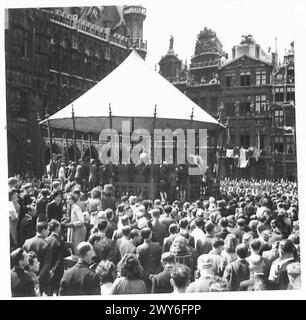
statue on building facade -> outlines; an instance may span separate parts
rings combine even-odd
[[[247,34],[243,35],[242,34],[242,38],[243,38],[240,43],[241,45],[245,45],[243,44],[247,45],[256,44],[256,43],[252,35],[251,34],[245,35]]]
[[[171,35],[170,34],[169,47],[169,51],[173,51],[174,39],[175,38]]]
[[[236,101],[234,105],[235,112],[236,116],[240,116],[240,102],[238,101]]]

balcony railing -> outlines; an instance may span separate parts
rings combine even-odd
[[[123,13],[124,15],[127,14],[132,14],[136,13],[139,14],[146,15],[146,9],[140,6],[129,6],[123,9]]]
[[[64,26],[68,28],[73,29],[104,41],[107,41],[115,45],[120,46],[127,49],[133,47],[140,50],[145,51],[147,50],[147,41],[140,39],[131,39],[120,34],[110,34],[110,28],[104,28],[92,23],[85,20],[79,19],[77,15],[72,15],[57,9],[51,14],[50,20],[55,23]]]
[[[215,60],[206,62],[191,63],[190,65],[190,69],[205,68],[203,67],[214,66],[220,66],[220,60]]]

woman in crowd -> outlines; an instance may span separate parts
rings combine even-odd
[[[101,295],[106,295],[110,294],[110,291],[114,281],[116,277],[116,268],[114,263],[108,260],[102,260],[98,265],[95,271],[98,275],[100,279],[101,287]]]
[[[77,200],[77,197],[73,194],[68,194],[67,197],[67,203],[70,208],[70,216],[69,214],[70,221],[67,226],[68,228],[67,241],[72,243],[73,245],[74,252],[76,252],[76,248],[79,243],[85,240],[86,234],[86,229],[84,225],[83,214],[81,208],[76,204]]]
[[[126,254],[119,263],[121,267],[120,272],[120,277],[115,280],[110,290],[110,294],[114,295],[121,294],[143,294],[147,293],[145,282],[142,280],[142,276],[143,270],[138,259],[135,254]]]

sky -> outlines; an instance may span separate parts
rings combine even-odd
[[[190,61],[190,57],[194,54],[195,45],[198,33],[206,27],[213,29],[216,33],[223,46],[224,51],[230,54],[232,47],[240,42],[242,34],[252,34],[255,40],[266,50],[270,46],[274,51],[275,45],[275,37],[277,37],[277,49],[281,55],[294,39],[294,0],[279,1],[271,0],[225,0],[227,1],[219,0],[210,1],[204,0],[191,0],[182,2],[164,1],[162,5],[157,2],[147,1],[142,1],[147,9],[147,16],[144,25],[144,37],[148,42],[148,52],[146,60],[151,64],[158,63],[162,55],[166,54],[169,46],[170,33],[174,38],[174,50],[180,59]]]

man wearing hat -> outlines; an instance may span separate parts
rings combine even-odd
[[[208,292],[209,290],[209,286],[214,280],[213,264],[213,260],[209,254],[203,254],[198,257],[197,264],[197,268],[200,274],[200,277],[189,285],[186,290],[186,293],[203,292]]]

